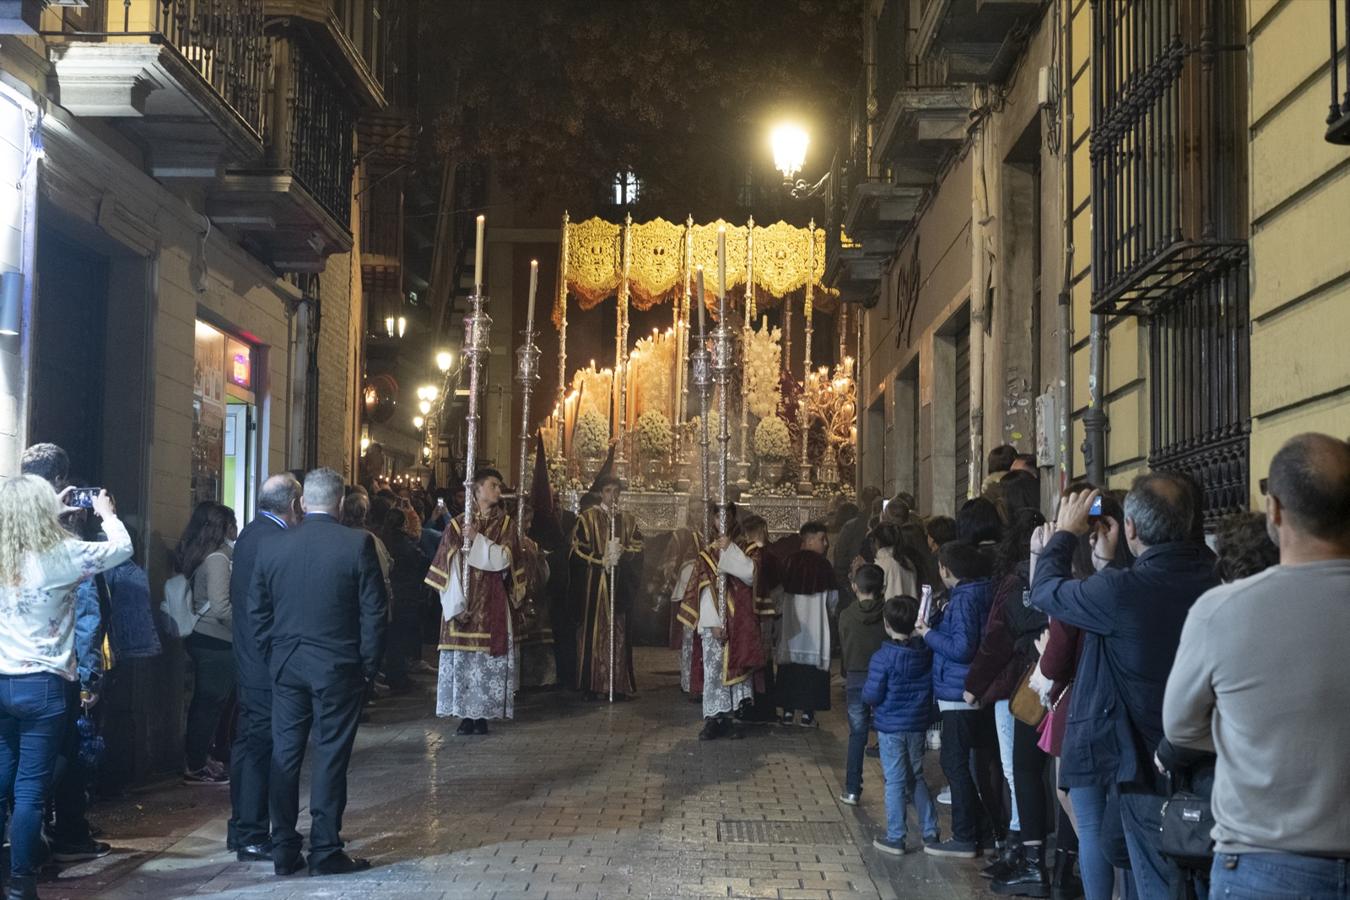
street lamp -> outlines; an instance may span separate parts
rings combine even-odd
[[[425,422],[423,416],[419,415],[413,417],[412,422],[415,428],[420,430],[423,426]]]
[[[419,410],[424,416],[430,413],[432,404],[430,400],[422,399],[418,405]]]
[[[806,150],[809,145],[809,135],[802,127],[794,123],[784,123],[775,127],[770,134],[770,141],[774,158],[775,167],[783,174],[785,183],[791,185],[804,166]]]
[[[453,364],[453,354],[447,350],[442,350],[436,354],[435,360],[438,368],[442,373],[448,372]]]
[[[775,167],[784,177],[784,187],[788,189],[793,197],[798,199],[817,196],[822,192],[829,177],[828,171],[814,186],[796,177],[803,170],[806,152],[811,139],[804,128],[794,123],[781,123],[770,132],[770,143],[773,154]]]

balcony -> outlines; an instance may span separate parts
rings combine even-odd
[[[270,48],[263,31],[263,0],[238,0],[229,4],[210,0],[92,0],[86,9],[63,11],[60,30],[45,33],[58,101],[76,115],[111,119],[146,152],[150,172],[158,179],[214,179],[225,165],[249,163],[261,154]]]
[[[287,30],[304,34],[313,40],[317,52],[324,56],[352,93],[360,107],[384,108],[386,104],[384,78],[388,55],[385,51],[387,34],[382,15],[384,4],[378,0],[262,0],[269,21],[281,22]]]
[[[1044,0],[923,0],[914,43],[914,57],[921,60],[941,56],[946,60],[948,80],[956,82],[998,83],[1006,78],[1035,20],[1048,5]]]
[[[272,39],[273,85],[270,97],[266,148],[262,166],[230,168],[213,187],[207,203],[213,221],[236,232],[279,271],[320,272],[328,255],[352,249],[351,208],[355,114],[346,88],[324,59],[303,41],[276,36]]]

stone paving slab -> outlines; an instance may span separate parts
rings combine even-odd
[[[948,898],[981,896],[986,891],[974,864],[912,854],[897,861],[876,853],[869,844],[884,817],[879,766],[869,758],[863,804],[853,809],[837,803],[847,738],[840,693],[834,712],[821,714],[819,729],[754,726],[743,741],[698,742],[699,710],[679,694],[671,651],[641,647],[637,653],[641,696],[628,704],[587,704],[570,692],[525,693],[517,701],[515,722],[496,726],[489,737],[456,737],[453,721],[434,719],[428,691],[381,704],[360,732],[349,778],[350,801],[343,827],[351,854],[371,857],[376,867],[360,875],[319,879],[274,877],[269,863],[238,863],[223,849],[228,790],[163,783],[93,811],[115,849],[111,857],[67,868],[40,888],[44,900],[163,900],[179,897],[352,900],[609,898],[722,897],[828,900],[905,897]],[[742,843],[718,840],[720,823],[831,823],[842,842],[824,844]],[[926,772],[934,789],[942,782],[934,758]]]

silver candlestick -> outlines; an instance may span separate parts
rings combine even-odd
[[[461,357],[468,363],[469,382],[468,409],[466,419],[465,479],[465,502],[462,553],[460,560],[461,589],[466,597],[468,592],[468,557],[472,543],[470,530],[475,514],[474,478],[476,465],[479,418],[479,395],[482,357],[490,353],[488,338],[492,319],[482,310],[487,298],[478,290],[471,298],[471,311],[464,321],[464,338]]]

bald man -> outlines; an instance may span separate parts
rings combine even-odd
[[[301,522],[301,484],[290,472],[269,476],[263,485],[258,498],[259,515],[242,530],[235,544],[230,589],[233,612],[233,646],[238,682],[238,722],[231,754],[231,815],[227,830],[227,844],[240,860],[270,860],[268,789],[272,744],[271,734],[272,680],[265,661],[255,639],[247,601],[259,548]]]
[[[1215,851],[1210,896],[1274,896],[1286,894],[1295,883],[1301,896],[1344,896],[1346,859],[1350,859],[1350,817],[1346,813],[1346,786],[1350,784],[1350,680],[1345,677],[1345,640],[1350,631],[1350,442],[1309,432],[1292,438],[1277,452],[1263,486],[1268,528],[1280,551],[1280,565],[1212,590],[1197,600],[1185,624],[1165,695],[1162,717],[1167,739],[1176,746],[1217,753],[1212,803]]]

